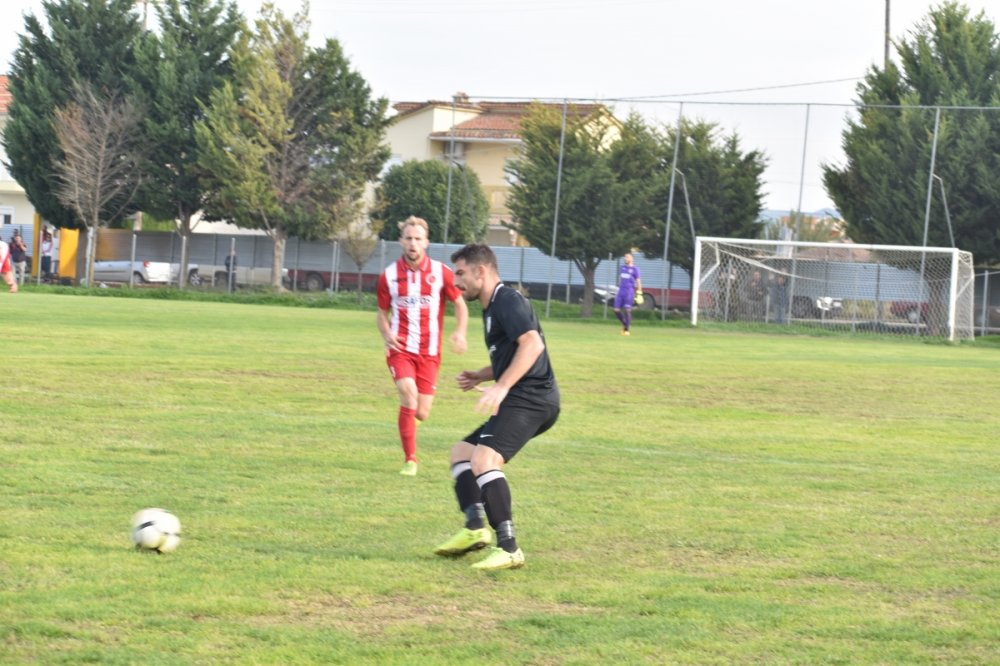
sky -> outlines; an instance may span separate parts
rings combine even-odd
[[[724,134],[738,133],[744,150],[761,150],[769,163],[764,175],[764,206],[773,209],[813,211],[833,206],[821,183],[821,164],[842,164],[841,139],[858,84],[872,65],[883,66],[887,1],[892,39],[905,39],[938,3],[919,0],[407,0],[314,0],[309,8],[311,44],[335,38],[375,95],[399,101],[449,100],[459,91],[475,99],[524,99],[596,101],[608,104],[621,119],[634,110],[656,125],[675,124],[678,116],[717,123]],[[27,11],[41,16],[41,1],[7,0],[0,4],[0,73],[6,73]],[[970,0],[965,5],[1000,22],[1000,0]],[[236,0],[248,20],[259,16],[260,0]],[[303,7],[298,0],[273,0],[273,4],[289,15]]]

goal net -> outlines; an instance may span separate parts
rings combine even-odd
[[[696,242],[692,296],[691,322],[737,322],[748,325],[822,328],[851,332],[934,337],[953,341],[973,338],[974,280],[972,254],[952,248],[845,244],[699,237]]]

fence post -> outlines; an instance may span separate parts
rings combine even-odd
[[[989,313],[988,299],[989,283],[989,271],[985,270],[983,274],[983,279],[984,283],[983,288],[981,319],[981,336],[986,335]]]

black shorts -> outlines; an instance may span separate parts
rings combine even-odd
[[[541,396],[529,398],[521,395],[508,395],[501,404],[498,413],[463,439],[467,443],[486,446],[498,452],[507,463],[531,439],[545,432],[553,426],[557,419],[560,411],[558,390]]]

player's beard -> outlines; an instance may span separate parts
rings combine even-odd
[[[460,290],[465,300],[470,302],[478,300],[480,293],[481,289],[475,289],[469,285],[466,285]]]

